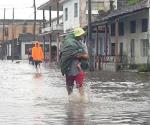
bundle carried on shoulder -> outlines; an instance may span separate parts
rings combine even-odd
[[[74,34],[72,33],[69,34],[69,35],[65,37],[64,42],[63,40],[62,45],[60,51],[60,65],[61,71],[63,75],[68,71],[73,59],[77,57],[75,56],[80,53],[83,53],[84,51],[83,44],[80,43],[82,42],[78,42],[75,38]]]

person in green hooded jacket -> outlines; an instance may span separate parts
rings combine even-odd
[[[62,72],[62,74],[66,76],[66,88],[69,96],[70,95],[71,95],[73,91],[74,86],[74,82],[76,82],[76,87],[78,88],[80,96],[84,96],[84,89],[83,87],[84,83],[85,73],[83,69],[82,62],[82,61],[85,62],[87,61],[89,57],[86,45],[82,42],[83,37],[84,39],[85,32],[82,28],[78,27],[79,28],[75,28],[72,34],[68,34],[71,36],[67,41],[67,40],[63,42],[62,47],[60,53],[60,65]],[[68,37],[67,35],[66,38]]]

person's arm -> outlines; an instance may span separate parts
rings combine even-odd
[[[78,53],[76,57],[79,59],[85,59],[85,60],[89,59],[89,57],[88,53],[79,53],[79,55]]]
[[[82,46],[83,52],[76,55],[78,56],[75,56],[79,59],[81,59],[88,60],[89,58],[88,50],[86,45],[84,43],[80,42],[81,46]]]
[[[81,64],[80,62],[79,64],[78,62],[77,67],[79,71],[82,71]]]

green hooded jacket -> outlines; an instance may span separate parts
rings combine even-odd
[[[72,33],[71,33],[67,35],[62,43],[60,51],[60,65],[61,71],[63,75],[66,74],[69,69],[73,59],[77,57],[75,56],[80,53],[83,53],[84,51],[83,43],[82,45],[80,41],[79,43],[75,38],[74,34]]]

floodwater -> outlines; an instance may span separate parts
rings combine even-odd
[[[47,64],[43,64],[42,71],[41,75],[37,75],[33,66],[28,64],[28,62],[21,61],[20,63],[13,62],[9,61],[0,61],[0,125],[150,125],[150,74],[143,74],[123,72],[114,73],[112,72],[96,72],[87,74],[85,90],[90,99],[88,103],[71,102],[69,103],[65,86],[65,79],[61,74],[59,69],[55,65],[49,66]],[[76,94],[77,90],[75,89],[74,93]]]

